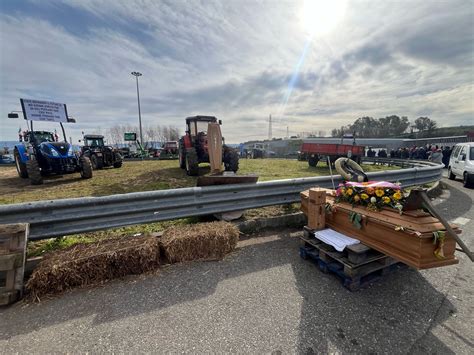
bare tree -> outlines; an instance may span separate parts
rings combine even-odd
[[[177,127],[173,126],[169,126],[169,131],[170,137],[169,135],[169,140],[175,141],[179,140],[180,136],[180,131]]]

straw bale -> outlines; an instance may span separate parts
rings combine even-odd
[[[109,239],[93,243],[75,245],[63,250],[47,254],[35,269],[26,285],[27,297],[34,300],[39,300],[43,295],[59,293],[74,287],[94,284],[130,274],[139,274],[157,268],[160,262],[159,245],[157,238],[152,236],[137,237],[126,237]]]
[[[238,228],[232,224],[227,222],[213,222],[172,227],[164,231],[163,235],[160,241],[161,246],[168,261],[172,263],[196,260],[220,260],[227,254],[235,249],[238,240],[239,234]]]

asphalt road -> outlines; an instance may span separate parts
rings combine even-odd
[[[379,353],[404,354],[408,353],[469,354],[474,353],[473,265],[464,254],[458,252],[459,265],[423,271],[402,269],[358,292],[348,292],[334,276],[321,273],[314,265],[298,256],[298,231],[266,232],[257,238],[240,241],[238,250],[220,262],[200,262],[169,266],[154,274],[114,281],[97,288],[77,290],[39,304],[28,305],[18,304],[0,310],[0,353],[98,352],[109,351],[113,352],[260,353]],[[450,220],[457,220],[461,225],[465,242],[474,250],[474,211],[472,207],[474,190],[463,189],[460,182],[446,181],[451,188],[435,201],[442,213]]]

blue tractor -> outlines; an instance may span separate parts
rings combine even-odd
[[[20,143],[15,146],[14,151],[14,159],[18,174],[22,178],[29,178],[32,185],[38,185],[43,183],[43,177],[48,175],[55,174],[60,175],[79,172],[84,179],[92,178],[92,167],[90,159],[73,151],[72,145],[67,143],[65,133],[63,142],[58,142],[58,136],[54,133],[46,131],[42,131],[30,130],[20,135]],[[64,133],[64,129],[61,123],[61,127]]]

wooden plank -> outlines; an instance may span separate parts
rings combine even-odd
[[[309,190],[308,220],[308,228],[315,230],[320,230],[325,228],[325,212],[326,194],[325,190],[317,188],[313,188]]]
[[[16,279],[16,271],[15,269],[11,269],[7,271],[6,272],[6,277],[5,286],[6,290],[11,291],[12,291],[15,289]]]
[[[398,267],[400,264],[392,258],[386,257],[357,268],[352,268],[348,267],[338,259],[330,255],[330,253],[309,245],[300,248],[300,256],[304,259],[309,259],[316,263],[321,271],[325,273],[331,272],[342,279],[344,287],[345,287],[352,291],[358,290],[361,287],[378,279],[382,276],[394,270],[394,267]]]
[[[344,273],[352,278],[359,278],[367,275],[374,272],[385,268],[388,266],[398,262],[391,258],[385,256],[381,259],[361,266],[356,268],[351,268],[347,266],[344,267]]]
[[[310,203],[317,204],[325,204],[326,200],[326,191],[325,189],[317,188],[313,188],[309,189],[309,197]]]
[[[18,292],[16,291],[10,291],[2,290],[5,288],[0,288],[0,306],[3,306],[8,305],[17,301],[19,297]]]
[[[220,126],[218,123],[209,123],[208,126],[207,136],[208,142],[208,149],[209,159],[211,170],[211,174],[219,173],[222,168],[222,138]]]
[[[15,234],[24,232],[24,224],[19,223],[21,224],[0,224],[0,240],[4,238],[9,240],[9,236]]]
[[[22,267],[23,263],[23,253],[21,252],[16,252],[11,254],[5,255],[0,255],[0,271],[6,271],[17,268]]]
[[[29,224],[9,224],[7,225],[0,225],[0,242],[1,240],[0,270],[6,271],[5,287],[0,289],[0,305],[6,305],[12,303],[22,296],[25,263],[26,257],[26,248],[29,229]]]

